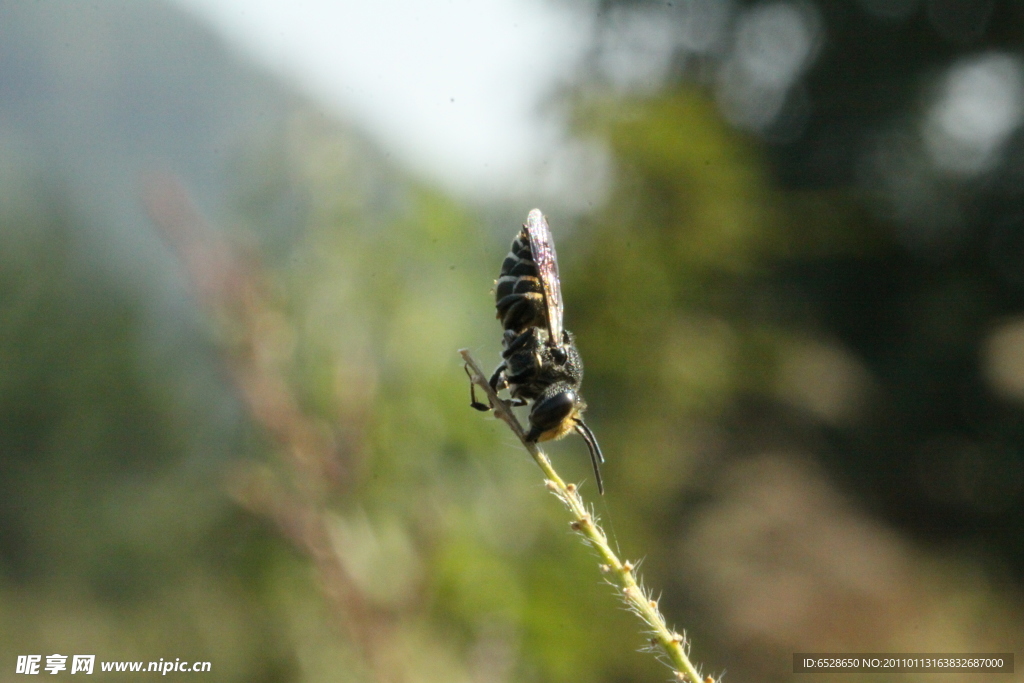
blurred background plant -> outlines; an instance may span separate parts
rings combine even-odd
[[[560,4],[581,15],[583,59],[547,101],[583,151],[556,192],[476,197],[410,171],[370,136],[240,56],[194,17],[166,3],[32,3],[0,2],[0,679],[12,679],[17,654],[94,653],[102,660],[211,660],[217,681],[499,681],[662,680],[667,672],[645,655],[630,616],[615,608],[587,550],[578,546],[528,458],[502,426],[471,411],[456,349],[468,345],[484,363],[497,362],[500,338],[489,287],[527,209],[542,205],[558,238],[568,320],[587,363],[588,417],[607,455],[605,516],[626,557],[641,558],[648,584],[664,590],[661,607],[695,642],[695,659],[735,680],[788,680],[793,651],[1021,651],[1024,571],[1024,65],[1020,51],[1024,6],[1015,1],[889,0]],[[586,447],[570,438],[550,450],[561,472],[587,480]],[[241,310],[210,305],[218,286],[238,293]],[[177,226],[215,226],[175,242]],[[353,601],[338,607],[338,585]]]

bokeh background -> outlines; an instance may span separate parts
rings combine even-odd
[[[521,3],[541,28],[524,37],[513,10],[482,19],[471,10],[395,4],[337,7],[320,29],[358,45],[345,12],[375,15],[370,77],[427,98],[375,100],[371,87],[347,82],[359,62],[337,65],[338,99],[325,98],[331,65],[312,78],[288,61],[285,43],[264,54],[226,27],[246,12],[217,3],[0,1],[0,681],[14,680],[17,654],[96,654],[100,660],[208,659],[215,681],[657,681],[668,677],[578,541],[533,464],[504,426],[472,410],[456,349],[468,346],[486,367],[497,363],[500,340],[490,289],[508,245],[531,207],[544,207],[559,245],[567,318],[587,365],[588,420],[606,452],[606,495],[595,507],[624,556],[634,559],[706,673],[736,681],[791,681],[792,652],[1024,652],[1024,4],[1018,0],[696,0]],[[521,38],[528,79],[494,68],[457,92],[398,68],[445,49],[452,64],[475,64],[475,48]],[[561,472],[594,495],[584,443],[571,438],[548,448]],[[515,114],[479,134],[461,101],[505,111]],[[450,103],[447,130],[422,125]],[[471,42],[430,34],[440,25]]]

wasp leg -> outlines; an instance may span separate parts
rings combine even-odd
[[[502,355],[506,359],[527,345],[528,343],[533,342],[537,334],[537,328],[531,327],[518,334],[511,330],[506,330],[503,341],[505,345]]]
[[[505,379],[506,384],[517,385],[526,384],[533,379],[539,374],[540,369],[539,362],[536,366],[527,368],[515,374],[511,375],[506,374]]]
[[[489,383],[496,393],[502,389],[507,389],[512,381],[507,375],[507,365],[503,362],[495,371],[490,380]],[[527,401],[520,397],[514,397],[509,400],[505,401],[506,405],[513,407],[519,407],[527,405]]]
[[[477,401],[475,394],[475,383],[469,369],[468,364],[463,366],[467,375],[470,379],[471,401],[470,406],[478,410],[486,412],[492,409],[492,406]]]
[[[508,387],[508,380],[505,374],[507,367],[505,362],[502,362],[495,370],[488,382],[491,387],[496,393],[502,389]]]

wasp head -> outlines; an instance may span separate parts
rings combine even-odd
[[[599,492],[603,494],[603,486],[599,465],[604,459],[595,437],[581,417],[587,405],[571,383],[563,381],[555,383],[548,387],[534,403],[529,415],[530,429],[526,436],[528,441],[536,442],[560,439],[573,430],[581,435],[587,444],[595,474]]]
[[[558,382],[548,387],[535,402],[529,414],[531,428],[526,438],[534,442],[560,439],[575,428],[576,421],[581,420],[581,415],[587,405],[576,391],[566,382]]]

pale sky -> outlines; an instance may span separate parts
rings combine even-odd
[[[374,137],[383,148],[417,172],[464,196],[482,199],[556,193],[575,183],[564,176],[580,164],[581,148],[567,143],[558,113],[542,110],[547,95],[576,69],[589,37],[591,17],[580,6],[564,0],[375,0],[175,0],[209,22],[233,44],[309,94]]]

